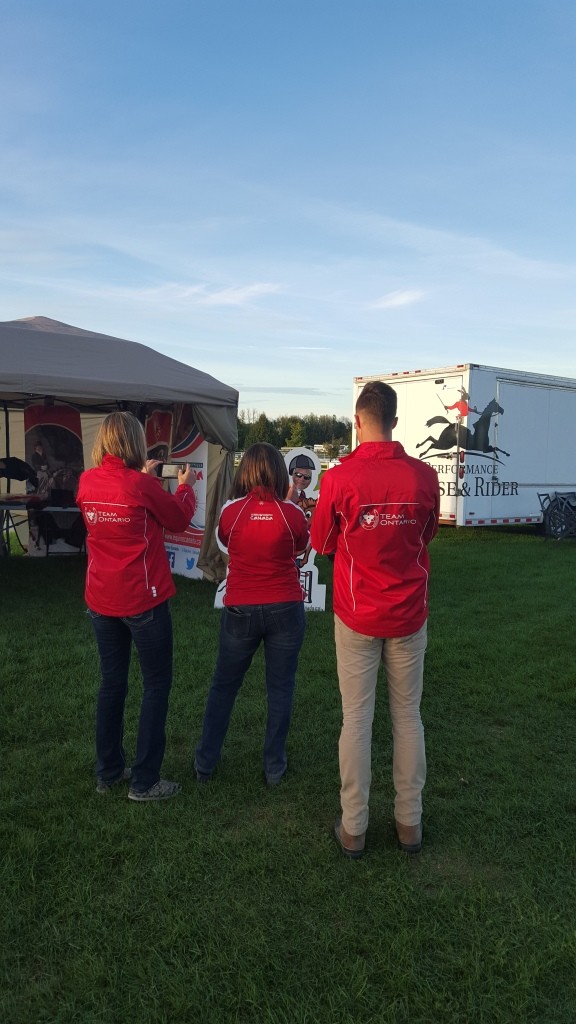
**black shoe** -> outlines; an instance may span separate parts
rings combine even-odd
[[[127,781],[131,779],[131,768],[126,767],[121,775],[112,780],[106,781],[99,779],[98,778],[96,790],[99,794],[107,793],[112,787],[124,781]]]
[[[213,773],[209,772],[204,772],[200,770],[197,766],[196,762],[194,762],[194,769],[197,783],[203,784],[208,783],[212,780]]]
[[[285,778],[286,774],[286,769],[278,776],[265,776],[265,781],[268,788],[273,788],[280,784]]]

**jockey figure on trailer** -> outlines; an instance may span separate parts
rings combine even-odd
[[[463,387],[460,390],[461,398],[455,403],[451,405],[444,405],[445,411],[449,411],[456,410],[458,418],[462,419],[466,418],[469,413],[478,413],[477,407],[470,407],[468,403],[470,398],[470,396]]]
[[[426,422],[428,429],[436,424],[447,424],[437,437],[430,435],[416,445],[417,450],[427,444],[428,448],[420,454],[419,458],[425,458],[433,449],[443,451],[458,447],[467,452],[493,456],[495,461],[500,462],[499,453],[508,456],[510,453],[490,443],[489,436],[490,423],[493,416],[503,415],[504,410],[494,398],[481,412],[468,405],[470,395],[461,387],[461,399],[451,406],[444,406],[445,411],[457,410],[456,422],[452,423],[443,416],[433,417]],[[479,418],[470,430],[462,422],[470,413],[475,413]]]

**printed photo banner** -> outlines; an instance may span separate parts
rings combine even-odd
[[[321,472],[320,461],[315,451],[302,447],[290,450],[284,457],[290,483],[295,485],[299,493],[299,504],[310,523],[319,497],[319,480]],[[300,566],[300,580],[304,593],[304,606],[306,611],[324,611],[326,600],[326,586],[318,582],[318,569],[314,562],[316,552],[311,547],[299,561]]]
[[[289,451],[284,457],[289,477],[290,484],[294,483],[299,491],[299,504],[309,521],[312,517],[314,508],[318,499],[318,487],[321,468],[317,455],[311,450],[300,446]],[[300,573],[300,581],[304,596],[304,608],[308,611],[325,611],[326,587],[318,582],[318,568],[314,563],[315,551],[311,548],[296,560]],[[223,608],[226,589],[226,579],[218,586],[213,607]]]
[[[199,553],[205,530],[208,446],[194,422],[192,406],[178,403],[172,411],[154,409],[146,419],[145,429],[148,457],[167,463],[188,463],[196,470],[197,480],[194,489],[196,497],[196,509],[192,520],[184,532],[178,533],[165,530],[165,545],[172,573],[192,578],[202,578],[203,574],[197,567]],[[173,493],[178,485],[177,479],[167,479],[163,485]]]
[[[46,554],[47,544],[51,554],[77,553],[83,542],[84,530],[81,514],[77,511],[65,511],[66,506],[74,505],[80,476],[84,468],[81,418],[78,410],[66,405],[37,403],[27,406],[24,411],[25,449],[25,460],[32,469],[38,482],[36,487],[29,481],[27,487],[29,493],[37,495],[52,511],[29,512],[29,536],[28,553],[32,556]]]
[[[191,405],[176,405],[174,416],[174,433],[169,461],[179,463],[189,463],[196,472],[197,478],[194,488],[196,499],[196,508],[193,518],[184,533],[165,532],[165,544],[172,572],[190,578],[202,579],[204,574],[198,568],[198,559],[205,530],[208,464],[208,445],[194,422]],[[169,480],[170,490],[175,491],[177,484],[177,480]]]
[[[168,462],[172,439],[173,416],[171,411],[161,410],[154,410],[146,417],[145,428],[148,459],[157,459],[163,462]]]

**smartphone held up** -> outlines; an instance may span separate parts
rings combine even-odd
[[[180,470],[184,472],[186,468],[186,464],[178,463],[162,463],[159,469],[159,474],[162,479],[177,479]]]

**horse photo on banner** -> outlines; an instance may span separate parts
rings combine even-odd
[[[145,430],[148,458],[167,462],[171,445],[173,420],[171,411],[155,409],[146,419]]]
[[[77,511],[64,511],[75,504],[79,478],[84,468],[81,418],[79,411],[68,405],[39,403],[27,406],[24,411],[25,457],[39,482],[36,488],[30,486],[26,489],[51,511],[29,511],[29,555],[44,555],[48,550],[53,554],[77,553],[83,544],[84,530],[81,514]]]

